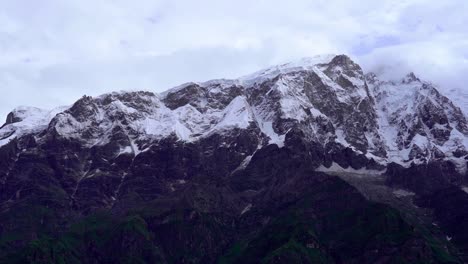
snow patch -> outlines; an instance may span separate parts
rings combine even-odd
[[[261,131],[270,138],[269,143],[270,144],[274,144],[279,145],[277,146],[281,148],[285,146],[284,145],[285,135],[279,135],[274,131],[273,126],[273,122],[269,121],[267,122],[263,122],[259,124],[260,126]]]
[[[252,111],[245,97],[246,96],[238,96],[231,101],[231,102],[223,111],[221,119],[212,130],[219,130],[228,129],[234,127],[245,129],[245,128],[249,127],[250,123],[254,120]]]
[[[247,156],[232,173],[237,172],[237,171],[245,169],[248,165],[250,163],[251,159],[254,154]]]
[[[133,153],[132,147],[131,146],[127,146],[125,147],[120,149],[120,150],[117,156],[124,154],[131,153]]]
[[[413,196],[416,194],[413,192],[401,189],[397,189],[393,191],[393,193],[396,197],[400,198],[402,197]]]
[[[132,150],[136,157],[140,152],[141,152],[138,146],[135,141],[136,140],[134,140],[129,137],[130,145],[131,143],[131,148]]]
[[[462,186],[461,189],[468,194],[468,186]]]
[[[269,79],[272,79],[280,74],[284,74],[297,71],[306,70],[310,70],[317,65],[329,63],[336,55],[332,54],[325,55],[321,55],[312,57],[303,58],[299,60],[294,62],[290,62],[279,65],[266,68],[249,75],[244,76],[239,78],[240,84],[247,87],[251,86],[255,83],[259,83]]]
[[[188,128],[183,125],[177,120],[176,120],[174,125],[173,128],[178,138],[185,141],[189,141],[190,140],[191,132]]]
[[[51,110],[47,110],[33,107],[28,107],[23,106],[15,108],[12,112],[17,118],[21,119],[21,121],[13,123],[6,125],[0,129],[0,147],[9,143],[10,141],[27,134],[32,134],[40,132],[46,129],[51,121],[57,114],[66,110],[69,106],[58,107]]]
[[[330,167],[326,167],[322,165],[316,169],[316,171],[328,173],[348,173],[356,175],[381,175],[387,171],[385,170],[374,170],[363,168],[359,169],[355,169],[351,167],[345,168],[341,167],[338,163],[333,162],[331,166]]]
[[[250,203],[241,211],[240,215],[242,215],[249,211],[252,207],[252,204]]]

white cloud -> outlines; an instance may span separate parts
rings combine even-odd
[[[388,64],[393,74],[411,70],[432,81],[445,84],[445,91],[462,95],[468,90],[464,85],[468,80],[464,75],[468,68],[468,34],[465,28],[468,23],[468,2],[463,0],[443,1],[427,0],[377,1],[319,0],[313,1],[239,0],[235,1],[209,0],[147,0],[135,1],[113,0],[104,1],[80,0],[0,0],[0,116],[5,116],[13,107],[24,104],[45,107],[71,103],[83,94],[95,95],[113,90],[130,89],[143,89],[161,91],[186,81],[239,76],[268,65],[322,53],[345,53],[351,55],[368,70],[377,70]],[[458,98],[460,104],[466,103]]]

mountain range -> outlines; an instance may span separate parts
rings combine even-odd
[[[0,262],[11,263],[385,263],[463,263],[468,261],[468,130],[467,115],[432,84],[409,73],[398,81],[381,80],[375,73],[365,73],[360,66],[346,55],[323,55],[271,67],[234,80],[221,79],[198,83],[187,83],[158,94],[146,91],[114,92],[95,97],[83,96],[72,105],[49,110],[19,106],[9,114],[0,130]]]

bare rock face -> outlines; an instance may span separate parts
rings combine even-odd
[[[24,107],[14,110],[0,129],[0,259],[11,263],[54,262],[112,263],[125,262],[160,263],[281,263],[287,261],[302,263],[394,263],[399,261],[427,263],[462,263],[468,242],[465,233],[455,234],[453,224],[468,229],[463,204],[466,199],[468,126],[465,114],[431,84],[420,80],[412,73],[398,81],[383,81],[374,73],[366,73],[346,55],[316,57],[268,68],[235,80],[215,80],[202,83],[188,83],[159,94],[148,92],[116,92],[94,97],[84,96],[71,106],[48,110]],[[435,209],[434,220],[441,223],[442,231],[454,238],[453,242],[425,232],[427,227],[414,222],[396,208],[371,201],[353,186],[324,172],[380,174],[386,188],[403,188],[414,193],[420,206]],[[460,207],[463,212],[457,212],[452,205],[444,216],[445,203],[436,201],[441,197]]]
[[[16,116],[15,113],[11,112],[7,115],[7,117],[6,121],[4,125],[4,126],[10,124],[22,121],[21,117]]]
[[[191,105],[201,112],[205,112],[208,108],[215,109],[224,109],[235,97],[243,95],[243,87],[238,84],[234,81],[212,81],[201,85],[193,83],[186,84],[166,92],[163,100],[166,106],[171,109],[175,109],[187,105]]]

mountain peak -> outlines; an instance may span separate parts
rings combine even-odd
[[[45,111],[45,110],[38,108],[34,107],[20,106],[12,110],[7,116],[5,124],[2,127],[6,125],[23,121],[26,118],[31,115],[34,115],[34,113],[39,112]]]
[[[409,73],[402,79],[402,83],[408,83],[417,82],[421,82],[421,80],[413,73],[415,72],[411,72]]]
[[[410,73],[399,83],[380,81],[378,76],[372,73],[364,74],[360,66],[347,55],[322,55],[273,66],[234,80],[221,79],[198,83],[194,82],[184,84],[160,94],[142,91],[114,92],[95,97],[85,96],[56,116],[44,110],[40,118],[34,118],[35,114],[25,114],[32,122],[21,122],[25,115],[11,114],[7,119],[7,124],[0,131],[4,138],[20,136],[27,132],[15,133],[11,131],[37,131],[49,127],[65,138],[73,138],[88,146],[109,144],[117,128],[131,140],[137,140],[149,146],[154,142],[174,135],[182,141],[192,142],[231,130],[252,130],[254,134],[260,133],[260,142],[275,142],[280,146],[284,146],[284,138],[288,131],[301,130],[308,139],[323,142],[335,142],[368,156],[378,157],[385,160],[390,154],[399,156],[388,160],[404,163],[409,159],[408,155],[394,154],[410,152],[420,138],[439,145],[439,149],[451,154],[456,148],[447,146],[453,141],[468,142],[463,134],[466,121],[458,109],[446,98],[436,93],[426,93],[415,73]],[[409,89],[399,89],[407,83],[415,83]],[[36,126],[37,130],[31,130],[31,126]],[[432,109],[429,115],[426,109]]]
[[[285,63],[268,67],[261,70],[245,76],[239,78],[242,84],[248,86],[256,82],[258,83],[267,79],[271,79],[281,74],[302,70],[309,70],[316,66],[330,63],[337,55],[331,54],[326,54],[324,55],[319,55],[311,57],[305,57],[298,60]]]
[[[141,254],[150,263],[176,262],[215,263],[222,255],[231,257],[229,244],[243,243],[241,254],[249,256],[246,260],[232,259],[236,263],[265,261],[284,262],[289,253],[305,252],[305,263],[319,259],[362,263],[389,262],[389,252],[410,252],[406,262],[436,263],[431,258],[419,259],[436,245],[431,237],[430,246],[422,244],[424,235],[414,234],[414,244],[407,236],[411,231],[427,230],[412,225],[423,221],[438,234],[442,231],[431,224],[447,222],[459,229],[449,235],[457,241],[467,233],[456,236],[459,230],[468,230],[466,211],[459,210],[458,205],[467,205],[468,196],[463,192],[467,182],[468,123],[461,111],[429,84],[422,82],[413,74],[408,74],[404,81],[381,81],[375,73],[364,74],[360,66],[345,55],[330,55],[309,58],[268,68],[239,79],[187,83],[160,94],[144,91],[107,93],[97,97],[83,96],[70,107],[59,108],[51,111],[25,107],[14,109],[0,131],[0,235],[16,238],[0,248],[0,259],[23,256],[19,253],[2,255],[2,249],[18,247],[17,230],[29,230],[24,235],[27,245],[41,244],[40,250],[27,249],[35,258],[50,263],[41,252],[54,253],[56,239],[61,249],[56,255],[65,259],[69,256],[87,262],[121,263],[120,259],[99,258],[101,252],[129,252],[123,240],[133,242],[128,260]],[[450,218],[432,219],[443,213],[414,207],[430,192],[447,189],[461,197],[455,203],[444,197],[430,200],[429,204],[441,200]],[[251,255],[266,246],[276,232],[281,232],[280,242],[271,246],[271,253]],[[336,234],[342,228],[366,234],[363,238]],[[117,235],[117,241],[109,235],[103,243],[87,238],[99,233]],[[418,220],[400,230],[407,218],[393,211],[403,207],[405,215]],[[295,250],[274,255],[282,248],[292,241],[297,245]],[[382,201],[396,206],[390,211],[380,211]],[[369,233],[368,223],[383,227]],[[299,230],[291,238],[283,236],[289,230]],[[395,233],[405,235],[387,241]],[[371,256],[369,261],[362,261],[359,256]],[[71,237],[74,242],[71,248],[66,243]],[[316,255],[330,252],[330,258]],[[50,236],[45,234],[45,230],[54,230]],[[36,234],[44,234],[44,243]],[[115,221],[101,213],[109,213]],[[55,237],[65,235],[64,241]],[[303,226],[310,222],[316,226]],[[207,246],[199,250],[200,243]],[[365,199],[377,199],[371,203]]]
[[[331,61],[330,62],[331,64],[340,65],[352,65],[356,64],[350,57],[344,54],[339,54],[341,55],[335,55]]]

